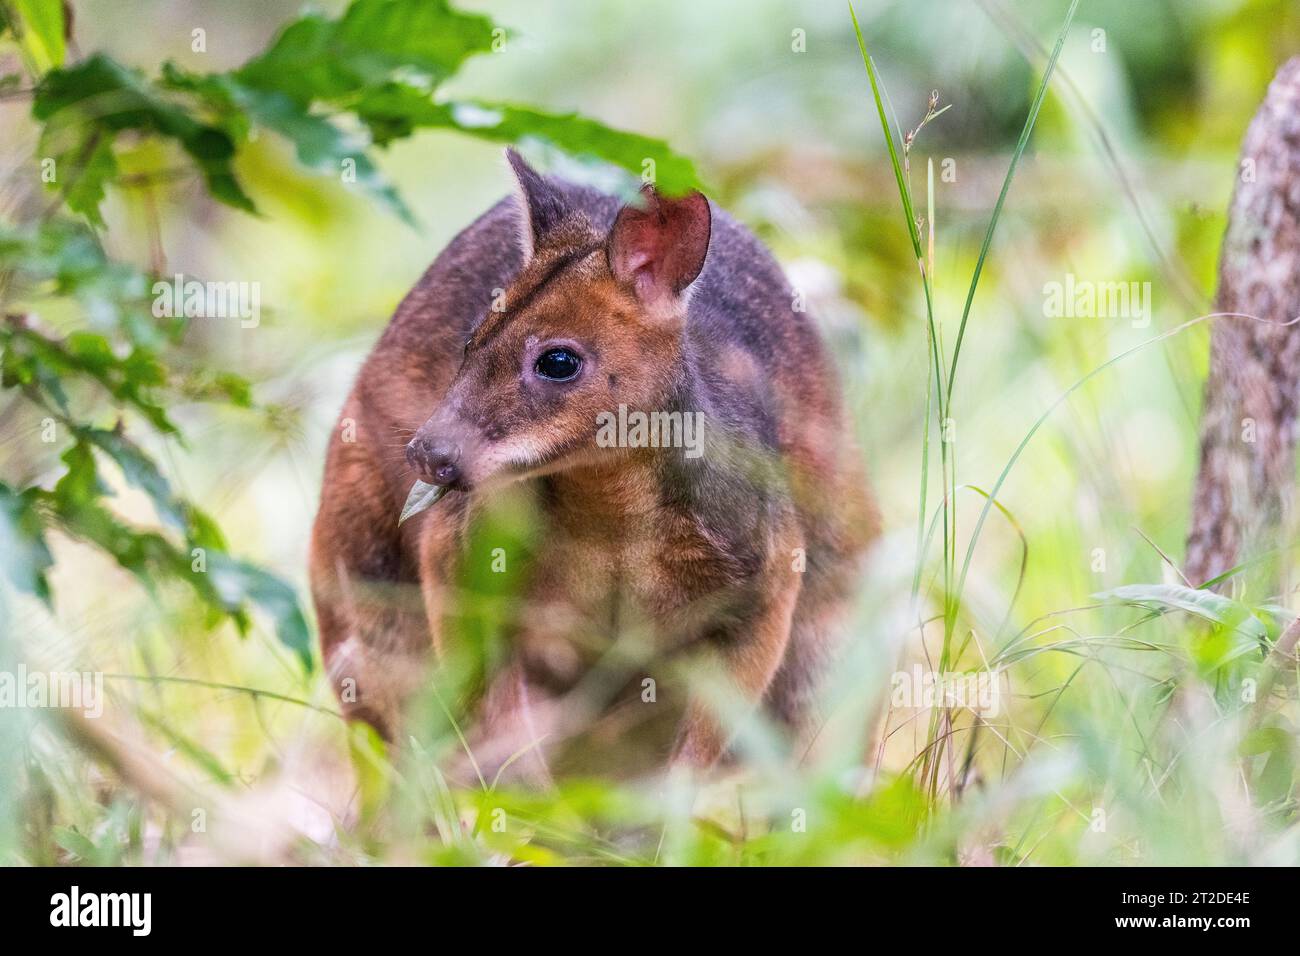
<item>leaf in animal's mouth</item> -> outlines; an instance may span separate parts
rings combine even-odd
[[[414,484],[406,500],[399,518],[399,526],[411,517],[424,511],[433,506],[448,490],[447,486],[433,485],[417,479]]]

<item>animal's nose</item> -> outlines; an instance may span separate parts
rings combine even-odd
[[[461,451],[459,446],[453,443],[429,438],[416,437],[407,444],[405,453],[408,462],[417,473],[421,479],[431,484],[445,486],[455,484],[460,478],[459,462]]]

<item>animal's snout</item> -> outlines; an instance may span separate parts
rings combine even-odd
[[[459,465],[461,453],[460,446],[452,442],[417,436],[407,444],[405,454],[408,462],[422,480],[428,483],[441,486],[450,486],[458,483],[461,477]]]

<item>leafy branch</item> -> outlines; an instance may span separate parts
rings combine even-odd
[[[556,114],[519,104],[445,99],[440,89],[469,58],[501,49],[509,34],[486,16],[457,10],[445,0],[354,0],[337,19],[309,12],[286,25],[264,50],[233,71],[202,73],[166,61],[154,76],[126,67],[101,51],[78,56],[72,36],[72,5],[58,0],[0,0],[0,48],[16,46],[26,75],[0,77],[4,96],[31,96],[31,118],[39,125],[39,176],[53,199],[33,215],[0,214],[0,391],[12,401],[0,411],[3,424],[20,415],[62,427],[61,473],[51,481],[42,475],[0,475],[0,567],[17,588],[50,603],[51,531],[88,543],[110,557],[152,591],[165,582],[184,582],[216,620],[228,618],[246,632],[253,607],[270,616],[282,641],[312,666],[311,639],[293,588],[268,572],[234,558],[215,520],[176,494],[134,430],[185,446],[185,437],[168,410],[177,402],[199,400],[256,411],[254,388],[239,375],[181,360],[185,318],[154,314],[148,305],[154,277],[108,257],[99,238],[106,225],[101,209],[109,189],[134,186],[140,175],[121,172],[118,150],[148,142],[163,145],[167,175],[147,179],[153,186],[175,184],[177,158],[213,199],[248,214],[258,211],[238,172],[240,154],[263,130],[289,141],[300,166],[366,190],[407,223],[415,222],[400,195],[375,164],[374,152],[424,129],[442,129],[502,144],[532,139],[615,164],[674,193],[700,185],[693,165],[659,140],[612,129],[575,114]],[[109,462],[151,500],[158,527],[132,526],[111,509],[102,467]],[[34,303],[79,318],[61,332],[45,327],[35,316]]]

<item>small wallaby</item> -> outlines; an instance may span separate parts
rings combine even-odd
[[[405,702],[428,678],[427,663],[445,650],[443,621],[457,598],[453,584],[472,518],[493,496],[526,487],[539,516],[536,555],[511,633],[509,662],[490,678],[480,703],[474,750],[480,768],[491,770],[530,750],[533,777],[544,777],[547,743],[575,732],[564,695],[581,680],[593,648],[612,643],[623,628],[641,628],[652,650],[704,660],[730,683],[734,699],[763,706],[797,735],[808,727],[810,700],[829,657],[878,518],[839,396],[836,373],[817,332],[770,253],[753,235],[697,192],[675,199],[646,186],[633,204],[538,173],[508,149],[518,189],[454,238],[405,298],[359,374],[330,445],[311,551],[311,576],[325,663],[348,716],[369,721],[389,738],[397,734]],[[706,768],[728,748],[725,724],[700,695],[688,695],[668,758]],[[447,489],[437,505],[399,525],[399,513],[417,479]]]

